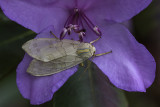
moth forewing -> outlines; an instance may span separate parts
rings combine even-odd
[[[43,62],[48,62],[55,59],[68,55],[75,55],[78,47],[80,43],[79,41],[67,40],[66,39],[62,40],[57,39],[53,38],[40,38],[36,39],[33,39],[25,43],[22,47],[30,56],[38,60],[45,61]]]
[[[60,41],[59,40],[52,38],[53,39],[47,38],[39,38],[37,39],[33,39],[26,42],[22,47],[22,50],[23,48],[26,52],[27,53],[32,57],[36,59],[41,60],[47,62],[48,60],[48,59],[44,57],[48,57],[50,55],[46,56],[45,54],[50,53],[47,51],[51,51],[47,49],[50,47],[50,48],[54,46],[52,45],[56,43]],[[53,48],[52,51],[54,51]]]

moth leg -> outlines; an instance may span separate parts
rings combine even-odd
[[[83,68],[84,64],[83,62],[79,64],[81,65],[79,66],[82,66]]]
[[[56,39],[60,39],[51,31],[50,32]]]
[[[79,77],[79,81],[80,80],[82,76],[86,73],[89,68],[91,64],[91,63],[92,62],[87,60],[87,64],[88,62],[87,66]],[[83,64],[84,64],[84,63],[83,62]]]
[[[97,38],[97,39],[90,42],[90,44],[92,44],[100,39],[102,37]]]
[[[100,56],[111,53],[113,52],[111,51],[108,52],[99,54],[95,54],[95,56]]]
[[[88,60],[87,63],[88,63],[87,66],[84,71],[85,72],[88,70],[91,64],[91,61]]]

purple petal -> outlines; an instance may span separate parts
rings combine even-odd
[[[107,25],[106,22],[102,22],[100,27],[102,28],[102,38],[94,44],[97,50],[96,54],[97,53],[102,53],[107,52],[112,50],[112,53],[98,57],[97,57],[93,60],[102,71],[108,76],[110,80],[116,87],[129,91],[138,91],[145,92],[148,87],[153,83],[155,76],[156,66],[154,58],[144,46],[136,41],[136,40],[128,30],[123,26],[119,24]]]
[[[63,6],[61,7],[56,6],[58,0],[37,0],[39,1],[35,0],[0,0],[0,5],[3,11],[6,15],[7,16],[14,21],[15,21],[27,28],[28,28],[38,33],[43,29],[51,25],[58,26],[60,25],[63,26],[65,19],[64,19],[67,14],[69,14],[65,10]]]
[[[77,69],[78,68],[74,67],[56,74],[49,76],[38,77],[32,76],[26,72],[27,69],[32,59],[31,57],[26,54],[24,57],[24,58],[20,64],[18,65],[17,72],[17,85],[20,91],[24,98],[30,99],[30,103],[33,104],[40,104],[45,102],[51,100],[53,95],[67,80]],[[48,29],[52,29],[52,27],[50,27],[37,36],[37,38],[44,37],[48,38],[49,37],[53,37],[46,31],[51,31]]]
[[[63,29],[63,26],[72,9],[76,7],[79,8],[85,12],[87,16],[93,20],[94,22],[95,18],[97,20],[106,19],[115,21],[120,22],[131,18],[137,14],[142,10],[148,6],[152,0],[86,0],[57,0],[30,0],[0,0],[0,5],[4,12],[9,18],[30,29],[36,32],[38,32],[50,25],[54,25],[56,27],[56,31],[60,29],[59,28]]]
[[[120,22],[131,19],[132,17],[136,15],[144,9],[150,4],[152,0],[87,0],[87,2],[86,4],[86,0],[81,0],[79,4],[80,5],[84,6],[84,8],[86,8],[85,12],[87,16],[93,20],[100,20],[106,18],[108,20],[117,21],[115,22]]]

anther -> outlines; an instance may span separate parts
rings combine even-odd
[[[84,37],[85,36],[86,36],[85,32],[83,31],[82,31],[78,33],[79,35],[79,41],[82,42]]]
[[[71,24],[67,27],[66,28],[68,32],[68,35],[70,35],[72,30],[77,30],[78,29],[78,25],[73,25]]]
[[[60,40],[61,40],[65,37],[68,30],[66,29],[68,28],[64,28],[60,35]]]
[[[98,27],[96,25],[93,29],[98,36],[101,36],[102,34]]]
[[[74,25],[72,26],[73,30],[75,30],[79,28],[79,26],[78,25]]]
[[[71,29],[75,30],[79,28],[78,25],[74,25],[71,24],[68,26],[68,30],[73,30]]]
[[[75,13],[79,11],[78,7],[77,9],[76,7],[74,10]]]

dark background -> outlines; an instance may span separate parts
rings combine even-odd
[[[24,53],[21,47],[24,42],[32,38],[36,35],[35,33],[19,25],[5,17],[1,10],[0,11],[0,107],[11,107],[15,106],[24,107],[30,107],[33,105],[30,105],[28,100],[24,99],[21,95],[16,85],[16,68],[20,61],[22,60]],[[156,76],[155,80],[153,84],[150,88],[148,88],[146,93],[133,92],[129,92],[123,91],[125,93],[128,104],[129,107],[160,107],[160,65],[159,67],[160,61],[160,1],[158,0],[153,0],[153,1],[149,7],[136,16],[130,21],[132,22],[131,31],[132,33],[140,43],[144,44],[146,47],[154,57],[156,61],[157,65]],[[53,101],[49,102],[39,106],[49,107],[53,107]]]

